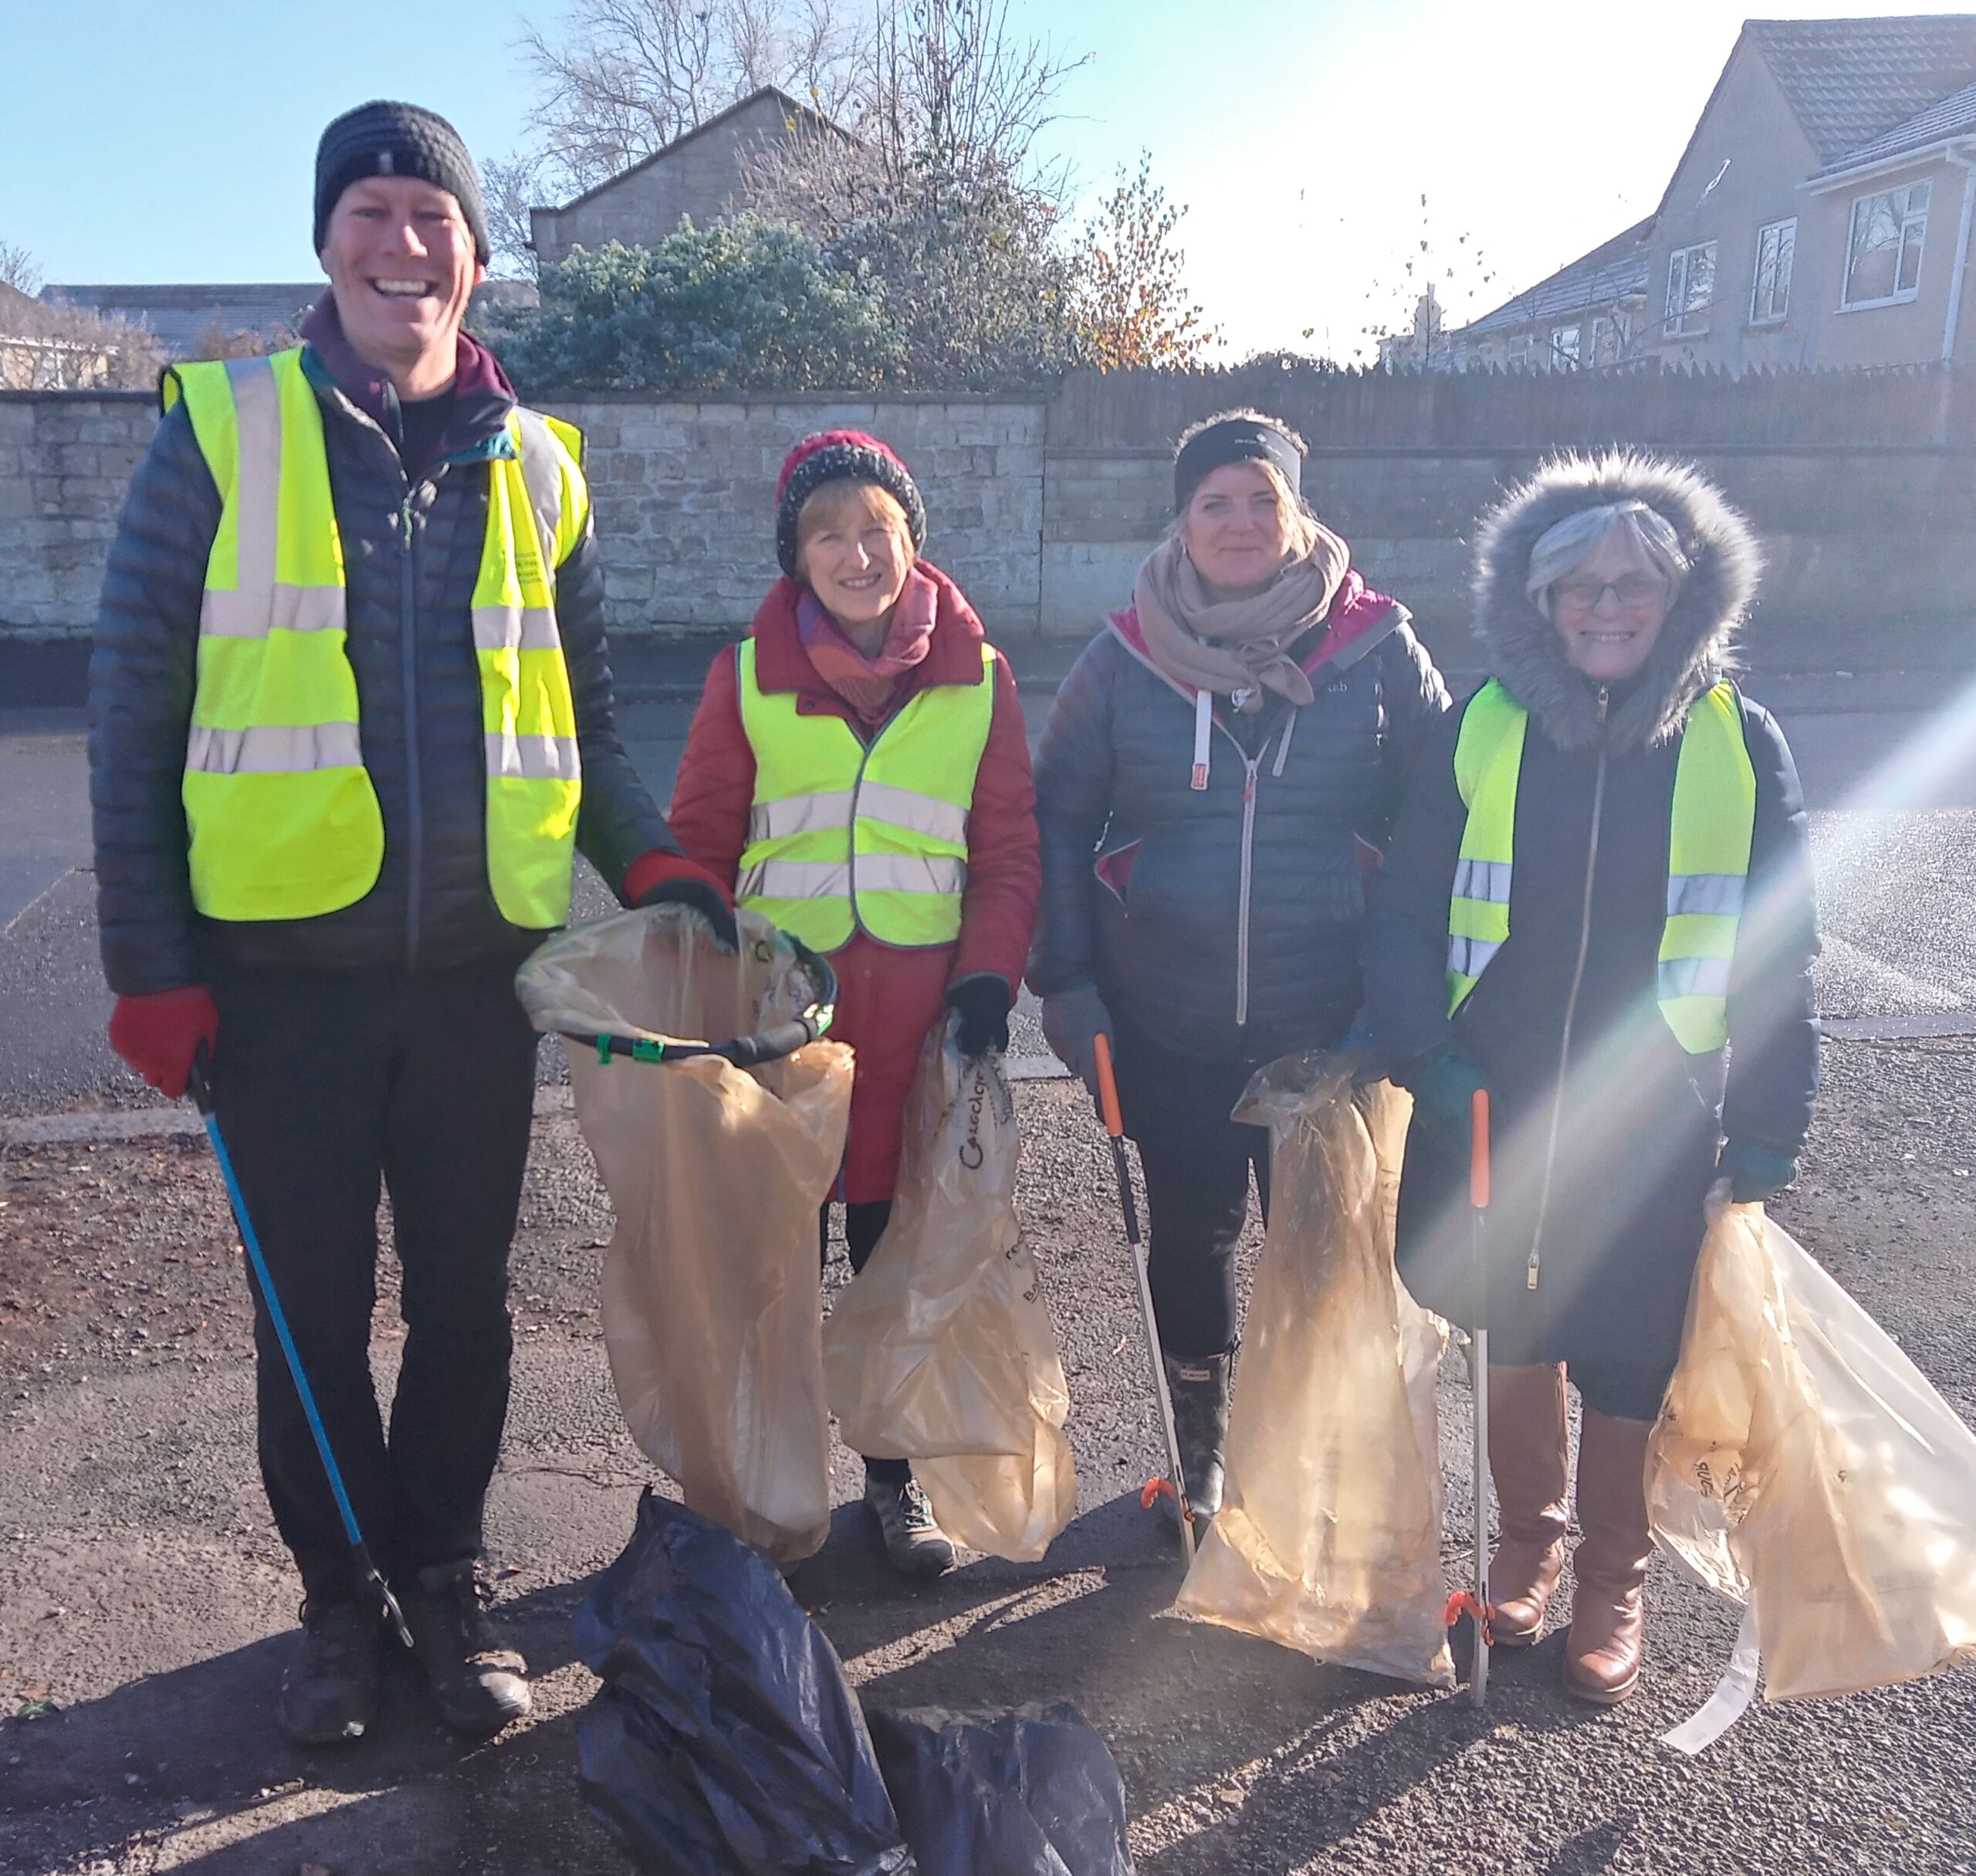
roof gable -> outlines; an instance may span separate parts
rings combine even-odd
[[[1479,337],[1530,321],[1604,306],[1646,290],[1649,273],[1649,246],[1656,218],[1649,215],[1460,329],[1463,337]]]
[[[1927,15],[1879,19],[1747,21],[1742,33],[1762,57],[1822,164],[1830,165],[1976,81],[1976,15]]]
[[[781,107],[786,117],[807,118],[819,127],[848,136],[832,119],[774,86],[765,86],[739,100],[622,170],[559,206],[532,205],[531,212],[561,215],[593,201],[650,167],[668,157],[686,144],[722,125],[765,100],[773,100]]]

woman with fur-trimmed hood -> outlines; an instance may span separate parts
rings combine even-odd
[[[1476,546],[1476,626],[1493,678],[1433,730],[1398,819],[1365,923],[1366,1021],[1378,1052],[1416,1095],[1399,1204],[1401,1273],[1422,1304],[1465,1325],[1474,1321],[1466,1175],[1473,1091],[1491,1095],[1494,1183],[1484,1247],[1491,1373],[1489,1444],[1502,1525],[1488,1584],[1499,1644],[1534,1643],[1562,1570],[1568,1520],[1567,1373],[1582,1397],[1574,1602],[1565,1665],[1569,1691],[1609,1705],[1632,1693],[1643,1659],[1643,1591],[1650,1547],[1643,1487],[1646,1441],[1677,1356],[1689,1286],[1711,1197],[1760,1200],[1791,1183],[1811,1116],[1819,1066],[1810,969],[1818,945],[1805,814],[1793,760],[1775,719],[1728,682],[1732,641],[1755,591],[1760,557],[1750,526],[1691,468],[1624,454],[1551,462],[1486,517]]]

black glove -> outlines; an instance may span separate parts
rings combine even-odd
[[[1009,980],[998,974],[980,971],[951,982],[946,993],[946,1005],[958,1013],[959,1019],[956,1041],[962,1055],[970,1059],[977,1058],[990,1051],[1006,1051],[1009,1042],[1008,1014],[1014,997]]]
[[[1058,1058],[1082,1080],[1095,1099],[1098,1093],[1094,1038],[1100,1033],[1115,1044],[1111,1019],[1097,989],[1089,984],[1044,995],[1042,1002],[1041,1021],[1047,1041]]]
[[[1724,1145],[1718,1160],[1718,1175],[1729,1181],[1731,1201],[1736,1204],[1761,1203],[1795,1182],[1798,1172],[1796,1157],[1778,1151],[1731,1139]]]
[[[1471,1153],[1474,1094],[1487,1085],[1480,1071],[1465,1058],[1451,1049],[1438,1050],[1406,1078],[1415,1097],[1415,1117],[1422,1127],[1445,1152],[1466,1162]]]
[[[681,904],[700,914],[711,926],[716,941],[729,951],[738,951],[740,944],[735,913],[717,886],[709,879],[698,879],[688,875],[678,875],[649,889],[636,901],[640,909],[665,903]]]

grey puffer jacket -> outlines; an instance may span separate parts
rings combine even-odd
[[[1154,666],[1127,611],[1086,648],[1059,690],[1044,729],[1034,768],[1044,866],[1044,896],[1027,980],[1041,994],[1095,984],[1112,1013],[1174,1052],[1250,1065],[1339,1039],[1358,1010],[1364,872],[1383,843],[1409,758],[1424,730],[1447,708],[1447,691],[1399,604],[1369,590],[1353,573],[1303,655],[1315,700],[1299,709],[1275,697],[1254,716],[1216,708],[1206,787],[1193,787],[1193,697]]]
[[[364,760],[380,803],[384,831],[383,868],[372,890],[352,906],[313,919],[244,923],[203,919],[193,908],[181,788],[194,692],[202,585],[222,503],[182,405],[167,414],[132,479],[104,583],[90,666],[92,795],[103,964],[112,990],[135,995],[199,983],[232,967],[356,971],[520,960],[542,936],[508,924],[496,905],[487,878],[482,703],[469,605],[482,549],[489,478],[485,462],[514,401],[502,380],[460,393],[439,462],[409,483],[391,439],[339,388],[313,346],[303,361],[323,411],[330,479],[347,580],[347,650],[358,688]],[[557,610],[573,686],[583,784],[577,844],[614,890],[642,852],[677,847],[618,739],[602,618],[603,577],[592,533],[556,570]]]

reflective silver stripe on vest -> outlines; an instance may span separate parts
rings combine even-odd
[[[760,899],[801,899],[813,898],[848,898],[851,885],[848,862],[766,860],[748,869],[740,878],[736,896],[743,902]]]
[[[857,892],[895,892],[957,897],[966,888],[966,862],[955,857],[861,854],[849,866],[843,862],[765,860],[749,869],[742,876],[737,896],[744,900],[762,899],[792,899],[849,896],[852,892],[854,871]]]
[[[1501,904],[1509,903],[1513,869],[1512,863],[1463,858],[1458,862],[1453,891],[1455,897]]]
[[[523,651],[553,651],[559,648],[561,642],[555,615],[552,609],[498,605],[472,608],[472,627],[476,652],[499,652],[506,648]]]
[[[1658,972],[1658,997],[1662,1002],[1677,997],[1700,997],[1725,999],[1729,991],[1731,960],[1721,958],[1688,957],[1661,960]]]
[[[233,590],[206,590],[202,595],[200,628],[202,635],[263,638],[273,628],[300,631],[344,629],[347,615],[346,596],[342,587],[303,588],[276,583],[278,512],[282,461],[282,421],[279,391],[272,364],[265,357],[228,361],[225,368],[237,414],[235,486],[232,493],[235,518],[236,583]]]
[[[239,731],[194,726],[188,737],[185,767],[190,771],[222,774],[297,773],[330,768],[361,767],[362,760],[358,725],[352,722],[305,726],[255,726]]]
[[[496,732],[486,736],[486,762],[489,776],[519,777],[530,780],[558,779],[574,782],[580,777],[578,747],[576,738]]]
[[[1500,948],[1502,941],[1451,936],[1449,943],[1447,970],[1453,974],[1472,979],[1479,977]]]
[[[861,854],[853,862],[855,888],[859,892],[895,892],[957,897],[964,889],[967,871],[966,862],[956,857]]]
[[[519,453],[523,477],[536,518],[543,567],[552,576],[558,564],[557,554],[563,487],[560,459],[560,446],[539,413],[519,406],[514,411],[521,432]]]
[[[922,836],[958,845],[966,844],[969,816],[967,809],[937,797],[889,784],[866,781],[858,790],[858,814]]]
[[[1693,915],[1740,916],[1744,908],[1746,882],[1742,875],[1669,875],[1666,906],[1667,916]]]
[[[823,831],[849,828],[853,791],[845,790],[820,792],[755,804],[751,808],[747,837],[749,843]]]

